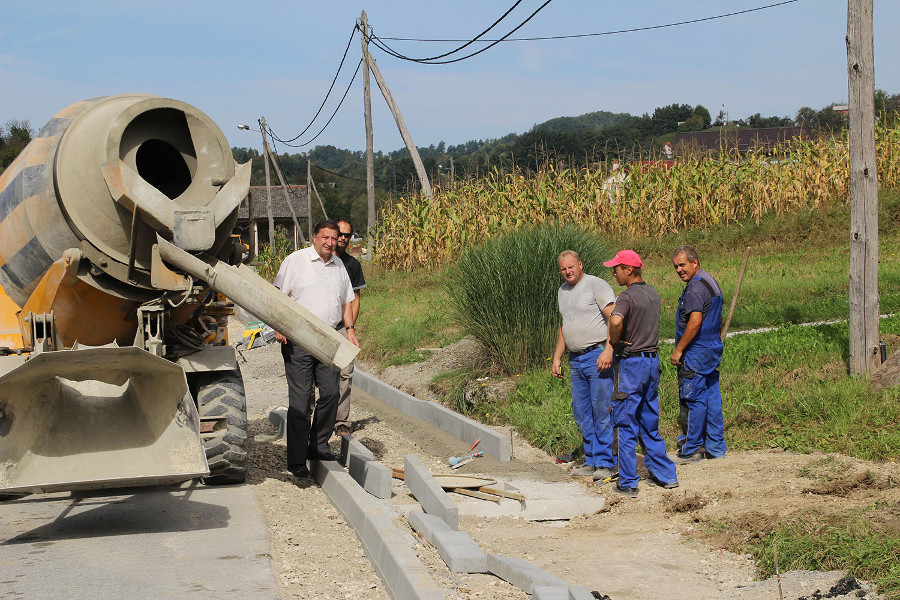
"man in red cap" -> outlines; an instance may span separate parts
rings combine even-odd
[[[675,463],[667,456],[665,443],[658,432],[659,420],[658,389],[660,370],[658,353],[659,341],[660,298],[656,290],[643,281],[641,272],[643,264],[638,254],[632,250],[623,250],[604,265],[612,268],[617,284],[627,287],[617,298],[609,323],[609,341],[618,349],[615,364],[615,390],[612,396],[612,422],[618,433],[618,465],[619,477],[614,491],[632,498],[637,497],[636,447],[639,440],[645,451],[644,462],[654,482],[667,489],[678,487]]]

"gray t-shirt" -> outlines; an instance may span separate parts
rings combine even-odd
[[[614,292],[608,283],[595,276],[584,274],[574,287],[565,282],[558,289],[558,303],[562,321],[562,333],[567,349],[571,352],[581,351],[590,346],[608,340],[607,323],[600,309],[615,302]]]
[[[621,340],[632,344],[631,352],[657,352],[659,347],[659,327],[661,303],[658,293],[653,287],[643,282],[635,282],[619,294],[612,314],[619,314],[624,320]]]

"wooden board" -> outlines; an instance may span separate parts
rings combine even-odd
[[[489,478],[460,474],[449,474],[445,475],[433,475],[434,478],[441,487],[445,489],[458,488],[478,488],[484,486],[495,484],[495,480]]]

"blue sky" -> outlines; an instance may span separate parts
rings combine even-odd
[[[0,11],[0,122],[27,118],[36,129],[60,109],[83,98],[126,92],[145,92],[183,100],[206,112],[221,126],[232,145],[259,147],[259,133],[238,131],[237,123],[254,124],[262,114],[281,139],[295,136],[308,124],[326,93],[360,11],[365,9],[376,36],[471,39],[513,4],[513,0],[436,2],[429,0],[298,2],[259,0],[252,2],[184,0],[70,2],[4,0]],[[844,0],[799,0],[784,6],[723,19],[653,31],[565,40],[502,43],[472,59],[450,65],[423,65],[402,61],[372,49],[417,145],[461,142],[523,132],[546,119],[601,110],[639,114],[670,103],[704,104],[714,116],[723,105],[732,119],[753,114],[792,116],[801,105],[817,108],[847,99],[845,34],[847,6]],[[583,34],[663,24],[755,8],[776,0],[708,0],[615,2],[602,0],[554,0],[512,37]],[[875,0],[876,87],[900,94],[900,1]],[[358,150],[365,146],[360,75],[331,125],[314,143]],[[373,80],[375,148],[386,151],[404,145]],[[345,68],[319,121],[323,126],[346,88],[361,53],[358,35],[351,45]],[[408,56],[432,56],[456,46],[452,43],[395,42],[389,44]],[[543,0],[525,0],[497,30],[502,35],[541,5]],[[306,141],[322,127],[316,123],[300,141]]]

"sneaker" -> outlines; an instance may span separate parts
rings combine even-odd
[[[578,476],[592,476],[595,471],[595,467],[590,465],[584,464],[574,468],[571,471],[572,474]]]
[[[351,430],[349,426],[341,424],[335,427],[335,434],[338,436],[347,436],[351,434]]]
[[[613,476],[614,472],[611,468],[603,467],[599,467],[594,470],[592,477],[594,481],[602,481]]]
[[[612,491],[618,494],[626,497],[635,499],[637,498],[638,490],[636,487],[622,487],[617,484],[612,488]]]
[[[677,464],[683,465],[695,463],[705,459],[704,452],[698,450],[688,455],[683,455],[680,451],[677,455]]]

